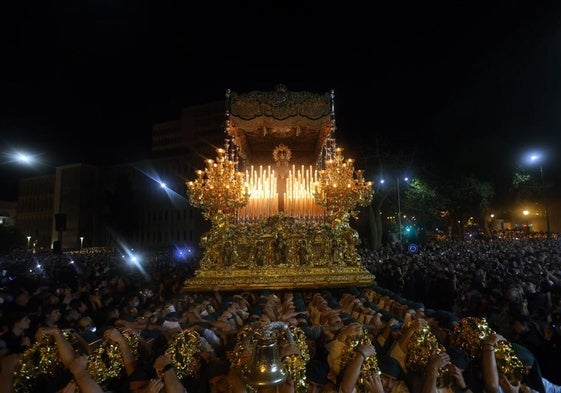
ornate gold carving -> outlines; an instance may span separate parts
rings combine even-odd
[[[325,147],[325,156],[320,168],[296,170],[296,165],[289,171],[288,164],[293,152],[285,145],[280,143],[270,150],[277,165],[274,171],[259,164],[259,171],[252,169],[244,174],[237,171],[237,154],[244,156],[243,148],[236,147],[231,155],[219,148],[217,160],[207,160],[206,170],[197,172],[197,179],[187,183],[189,200],[193,206],[204,209],[204,217],[212,222],[211,229],[200,239],[204,253],[196,276],[185,281],[185,290],[199,291],[220,288],[226,290],[279,288],[315,288],[319,287],[364,286],[374,284],[374,277],[363,265],[356,248],[359,243],[358,233],[350,226],[349,219],[357,216],[356,206],[367,206],[372,200],[372,184],[364,180],[362,171],[356,170],[352,159],[344,159],[341,148],[337,148],[333,139],[323,139],[317,143]],[[296,127],[301,119],[291,119],[292,113],[306,113],[313,118],[331,114],[332,97],[325,96],[323,101],[316,96],[305,94],[292,94],[279,90],[271,95],[253,93],[243,97],[232,95],[233,114],[247,113],[247,118],[256,117],[255,123],[259,123],[265,115],[288,121],[287,125]],[[317,116],[313,116],[315,104],[323,108]],[[281,162],[286,168],[282,171]]]
[[[198,291],[219,288],[225,290],[244,288],[251,289],[313,287],[357,285],[372,285],[374,277],[364,269],[356,248],[359,242],[358,235],[354,229],[343,225],[333,227],[327,224],[313,224],[280,214],[259,222],[244,224],[227,224],[213,228],[202,238],[201,245],[205,250],[200,267],[194,278],[187,280],[185,289]]]
[[[245,174],[236,170],[236,162],[229,159],[225,149],[218,148],[216,160],[208,159],[206,162],[206,169],[197,171],[197,179],[187,183],[187,192],[191,204],[195,207],[204,209],[204,217],[220,227],[226,221],[233,220],[236,216],[237,210],[247,204],[249,197],[245,183]]]
[[[292,156],[291,150],[286,146],[283,144],[279,144],[273,151],[273,157],[275,162],[279,162],[279,160],[284,161],[290,161]]]
[[[363,176],[363,171],[354,169],[354,160],[350,159],[345,160],[342,154],[343,149],[339,147],[334,147],[334,153],[333,157],[327,159],[325,163],[325,169],[320,171],[319,176],[319,180],[314,194],[316,203],[327,208],[328,221],[338,225],[347,225],[351,217],[356,217],[357,213],[356,206],[367,206],[371,203],[372,197],[372,182],[366,182]]]

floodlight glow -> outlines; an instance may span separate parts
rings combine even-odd
[[[174,257],[179,260],[186,260],[191,257],[192,253],[192,248],[176,247],[174,251]]]
[[[545,159],[545,155],[540,152],[532,152],[528,154],[527,154],[525,159],[528,164],[539,164],[541,165]]]
[[[18,153],[17,157],[16,157],[18,161],[26,164],[30,164],[33,162],[33,158],[30,156],[24,153]]]
[[[167,187],[166,183],[164,182],[160,182],[160,187],[164,189],[168,188]]]
[[[36,156],[27,153],[15,151],[11,153],[6,153],[2,154],[6,157],[6,161],[2,161],[0,164],[4,165],[5,164],[10,164],[14,163],[22,165],[26,165],[30,166],[38,162],[37,161]]]
[[[543,197],[543,202],[545,209],[545,217],[546,223],[547,237],[549,237],[551,232],[550,231],[550,225],[549,214],[546,185],[544,181],[543,161],[544,161],[548,158],[543,156],[540,152],[534,152],[529,154],[527,159],[530,164],[537,163],[539,166],[541,185],[541,190]]]

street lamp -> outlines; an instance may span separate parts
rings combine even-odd
[[[527,210],[523,210],[522,214],[524,215],[525,219],[525,223],[526,231],[529,231],[529,226],[528,219],[529,211]]]
[[[7,164],[16,163],[24,165],[30,165],[35,164],[36,160],[35,156],[24,152],[16,152],[12,153],[8,153],[2,154],[6,157],[6,161],[2,161],[1,163],[2,165]]]
[[[543,163],[543,156],[538,153],[532,153],[529,157],[529,162],[532,164],[536,163],[539,165],[541,185],[543,195],[544,203],[545,214],[546,224],[546,234],[548,238],[550,235],[550,228],[548,202],[547,195],[546,195],[544,179],[542,161]]]
[[[401,209],[400,188],[400,179],[398,176],[396,179],[397,196],[398,212],[398,221],[399,239],[400,245],[401,247],[402,239],[402,228],[401,213]],[[410,178],[406,177],[403,179],[406,183],[409,179]]]
[[[396,179],[397,196],[398,212],[398,237],[400,245],[401,247],[402,241],[402,233],[401,212],[400,191],[400,180],[398,176]]]
[[[83,248],[83,244],[84,238],[82,235],[80,238],[80,250],[84,249]]]
[[[403,179],[396,177],[396,184],[397,200],[398,214],[397,212],[398,230],[398,238],[400,245],[401,248],[402,244],[402,219],[401,206],[400,185],[400,180],[404,180],[406,182],[410,181],[408,177],[404,177]],[[385,179],[381,178],[383,179],[380,179],[380,184],[384,184],[385,183]]]
[[[31,236],[27,236],[27,248],[28,252],[30,248],[30,244]]]

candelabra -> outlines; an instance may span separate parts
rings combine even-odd
[[[197,179],[187,183],[187,192],[190,202],[193,206],[204,210],[203,214],[205,218],[213,222],[221,221],[223,219],[235,219],[238,209],[247,205],[250,195],[245,180],[245,173],[237,171],[237,163],[234,158],[229,158],[226,150],[222,148],[217,148],[217,156],[215,160],[210,159],[206,160],[206,166],[205,170],[197,170]]]
[[[200,245],[205,251],[196,274],[185,285],[190,290],[204,290],[218,286],[224,289],[251,288],[308,288],[320,285],[338,286],[347,285],[371,285],[374,277],[365,270],[357,250],[360,240],[357,231],[350,226],[348,218],[357,216],[356,205],[369,205],[372,197],[372,184],[364,180],[363,171],[355,171],[352,159],[344,160],[341,149],[336,149],[334,141],[326,149],[321,174],[311,166],[289,167],[286,161],[290,156],[290,150],[282,144],[275,150],[277,163],[283,165],[250,167],[245,173],[238,172],[237,146],[227,143],[225,148],[220,148],[215,160],[206,160],[206,168],[196,172],[196,180],[187,182],[187,195],[192,206],[203,210],[203,216],[212,223],[210,230],[201,237]]]
[[[334,153],[325,162],[325,168],[319,172],[319,179],[315,186],[314,195],[315,201],[318,205],[326,207],[328,219],[330,221],[348,222],[349,217],[356,217],[357,213],[356,206],[368,206],[371,202],[373,196],[372,191],[372,183],[366,181],[363,177],[363,170],[354,170],[354,160],[349,158],[345,160],[342,153],[343,149],[339,147],[334,147]]]

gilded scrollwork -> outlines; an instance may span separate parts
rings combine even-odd
[[[334,129],[333,94],[319,95],[280,89],[273,92],[252,92],[245,95],[229,94],[227,133],[234,139],[218,150],[216,160],[206,160],[206,170],[197,171],[197,178],[187,183],[187,195],[192,206],[203,209],[203,216],[211,222],[211,229],[202,236],[200,243],[203,253],[200,267],[192,278],[186,280],[185,289],[195,291],[217,289],[306,288],[332,286],[362,286],[374,284],[374,277],[363,265],[357,250],[359,239],[357,231],[350,226],[350,220],[358,215],[357,206],[368,206],[372,199],[372,184],[364,179],[362,171],[355,170],[353,159],[345,159],[330,134]],[[246,143],[239,132],[242,128],[247,135],[257,135],[263,144],[269,147],[276,165],[270,168],[252,165],[244,172],[239,171],[241,157],[246,157]],[[287,164],[303,152],[300,139],[309,139],[315,132],[314,151],[321,157],[308,160],[317,163],[315,168]]]
[[[348,226],[333,227],[326,224],[317,224],[311,225],[307,222],[300,222],[292,217],[280,214],[258,223],[226,225],[219,230],[213,229],[203,237],[201,244],[206,247],[201,268],[193,279],[187,281],[187,287],[195,289],[202,285],[218,285],[224,288],[234,288],[239,286],[276,288],[285,287],[335,285],[339,283],[367,284],[373,282],[373,277],[363,268],[356,250],[358,235],[354,229]]]

